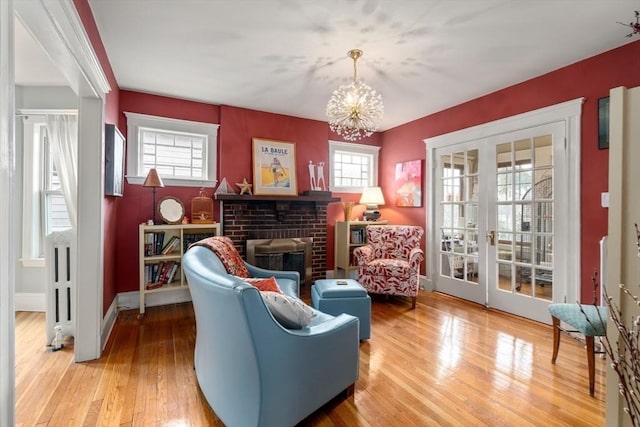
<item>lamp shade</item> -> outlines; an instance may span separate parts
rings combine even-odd
[[[151,168],[153,169],[150,169],[145,180],[143,184],[144,187],[164,187],[164,185],[155,168]]]
[[[380,187],[368,187],[363,190],[359,203],[369,205],[384,205],[385,201]]]
[[[363,218],[368,221],[377,221],[380,217],[380,212],[378,209],[378,205],[383,205],[385,201],[380,187],[368,187],[364,189],[360,199],[360,204],[366,204],[366,209],[363,213]]]

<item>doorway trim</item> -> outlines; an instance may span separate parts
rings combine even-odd
[[[77,283],[85,285],[76,287],[75,337],[74,354],[76,362],[97,359],[101,353],[101,334],[103,314],[103,244],[104,240],[102,208],[104,190],[102,185],[104,164],[104,103],[106,95],[111,89],[72,0],[56,0],[44,2],[25,0],[15,0],[15,14],[47,53],[66,78],[69,85],[78,97],[78,182],[83,184],[78,186],[77,249]]]
[[[15,388],[15,327],[14,300],[15,260],[12,227],[15,222],[13,215],[13,207],[15,203],[15,103],[14,80],[14,9],[13,0],[0,1],[0,71],[0,131],[0,349],[0,419],[0,426],[14,426]]]
[[[560,121],[564,121],[566,133],[565,146],[568,170],[566,172],[565,189],[571,200],[567,203],[566,211],[559,213],[569,219],[563,231],[565,240],[574,250],[567,254],[568,266],[564,277],[558,277],[557,280],[566,283],[564,294],[554,294],[554,302],[575,301],[580,298],[580,263],[581,259],[580,246],[580,176],[581,112],[585,97],[572,100],[494,121],[429,138],[423,140],[426,146],[427,168],[426,187],[428,191],[426,215],[426,228],[427,232],[426,283],[428,290],[433,290],[436,277],[440,241],[435,228],[438,203],[435,199],[437,180],[435,174],[437,163],[435,153],[436,149],[472,141],[485,140],[491,137]]]

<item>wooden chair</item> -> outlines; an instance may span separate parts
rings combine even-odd
[[[585,337],[586,344],[590,395],[594,397],[595,379],[595,336],[606,336],[608,312],[607,307],[601,306],[559,303],[549,304],[549,311],[552,317],[553,325],[553,350],[552,363],[555,364],[559,348],[561,331],[582,333]],[[571,326],[574,330],[561,329],[561,321]]]

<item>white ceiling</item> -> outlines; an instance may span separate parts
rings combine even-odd
[[[358,77],[382,94],[386,112],[380,129],[385,130],[559,68],[638,39],[625,37],[631,30],[615,22],[635,22],[634,11],[640,8],[639,0],[222,0],[88,0],[120,88],[218,104],[223,104],[325,121],[325,107],[333,89],[352,80],[352,61],[345,55],[349,49],[360,48],[365,54],[358,64]]]
[[[16,85],[41,86],[54,86],[67,85],[67,81],[57,68],[17,18],[15,20],[15,61],[14,76]]]

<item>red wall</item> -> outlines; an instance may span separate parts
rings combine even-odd
[[[581,97],[587,98],[583,106],[581,132],[582,139],[581,152],[581,216],[574,219],[581,222],[581,245],[582,263],[581,268],[582,302],[591,303],[593,296],[591,276],[599,264],[599,239],[607,233],[607,209],[600,207],[600,193],[608,190],[608,150],[599,150],[597,140],[597,99],[609,95],[609,89],[620,86],[633,87],[640,85],[640,40],[619,48],[549,73],[539,77],[403,125],[382,133],[384,157],[380,184],[388,190],[393,187],[393,166],[396,162],[426,158],[426,148],[422,139],[454,131]],[[425,209],[391,208],[383,214],[393,222],[413,221],[417,224],[425,224]],[[385,194],[388,205],[393,205],[395,201],[392,194]]]

